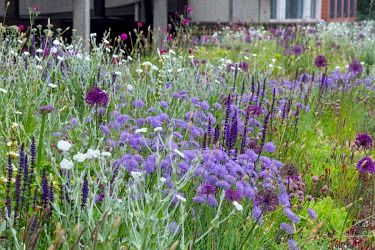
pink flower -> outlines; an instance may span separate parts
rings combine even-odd
[[[186,13],[188,14],[192,12],[192,7],[191,6],[187,6],[186,4],[185,9]]]
[[[25,30],[25,26],[23,24],[19,24],[18,26],[18,30],[21,32],[23,32]]]
[[[182,21],[182,23],[184,26],[188,26],[190,22],[190,20],[186,18],[185,17]]]
[[[122,41],[126,41],[128,39],[128,35],[126,33],[122,33],[121,35],[120,33],[120,38]]]
[[[174,41],[172,40],[174,39],[172,34],[168,34],[167,39],[168,42]]]
[[[39,12],[39,4],[35,4],[33,8],[34,12]]]
[[[140,28],[144,25],[143,24],[140,20],[138,23],[137,21],[137,27]]]
[[[161,55],[166,54],[167,54],[168,50],[166,49],[161,49],[160,52]]]

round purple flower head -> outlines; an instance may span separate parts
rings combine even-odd
[[[108,96],[106,92],[100,88],[96,86],[93,86],[87,93],[85,99],[86,103],[90,105],[105,106],[107,106],[109,101],[109,100]]]
[[[227,200],[231,202],[236,201],[238,202],[239,201],[242,199],[242,195],[240,191],[238,190],[233,190],[229,189],[225,191],[225,196]]]
[[[359,74],[362,73],[363,69],[362,64],[356,59],[352,59],[352,61],[349,65],[349,71],[355,74]]]
[[[300,45],[294,45],[292,48],[292,53],[297,56],[301,56],[299,55],[303,54],[304,50],[302,46]]]
[[[241,61],[238,65],[239,68],[244,71],[248,71],[249,67],[249,64],[247,62],[243,61]]]
[[[40,113],[42,114],[46,114],[50,113],[54,111],[54,107],[51,105],[45,105],[47,106],[43,106],[39,108]]]
[[[278,205],[278,196],[274,192],[267,190],[261,190],[257,195],[255,199],[255,205],[262,208],[262,210],[267,211],[275,211]]]
[[[133,103],[134,107],[138,109],[142,109],[144,106],[144,102],[141,100],[135,100]]]
[[[315,66],[319,68],[322,68],[327,66],[327,60],[325,56],[323,55],[318,55],[315,60]]]
[[[373,159],[369,156],[365,156],[359,160],[357,164],[357,168],[360,173],[366,173],[375,174],[375,163]]]
[[[371,136],[367,134],[358,134],[356,137],[355,141],[354,143],[357,148],[361,148],[367,150],[371,149],[373,145],[373,141]]]

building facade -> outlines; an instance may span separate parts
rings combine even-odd
[[[323,19],[327,21],[354,21],[356,20],[357,12],[357,0],[323,0],[322,7],[322,19]]]

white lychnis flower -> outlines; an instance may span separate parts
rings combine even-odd
[[[141,129],[137,129],[136,128],[135,133],[146,133],[147,132],[147,128],[139,128]]]
[[[100,152],[99,150],[89,149],[88,150],[86,154],[86,158],[89,159],[95,159],[100,157]]]
[[[65,158],[61,161],[60,165],[61,169],[68,170],[72,169],[74,165],[73,162]]]
[[[66,152],[69,151],[72,146],[73,145],[69,142],[64,140],[59,140],[57,144],[57,148],[62,151]]]
[[[84,162],[87,158],[86,154],[84,154],[80,152],[77,153],[77,154],[73,156],[73,160],[77,161],[78,162]]]
[[[232,203],[234,207],[235,207],[237,211],[242,211],[243,210],[243,206],[236,201],[233,201]]]

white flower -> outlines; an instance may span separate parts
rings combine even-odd
[[[61,162],[60,165],[61,169],[69,170],[73,168],[74,165],[73,162],[64,158]]]
[[[44,68],[40,65],[38,65],[35,67],[39,70],[42,70]]]
[[[186,202],[186,198],[178,194],[176,196],[177,199],[183,202]]]
[[[98,35],[95,33],[91,33],[90,36],[92,38],[96,37]]]
[[[243,206],[236,201],[233,201],[232,203],[237,210],[238,211],[242,211],[243,210]]]
[[[136,71],[139,75],[140,74],[144,71],[141,69],[136,69]]]
[[[158,132],[163,130],[163,128],[161,127],[156,127],[155,129],[154,127],[154,132]]]
[[[38,53],[42,53],[43,51],[44,50],[39,48],[35,51]]]
[[[0,92],[5,93],[3,94],[7,94],[8,91],[6,89],[0,88]]]
[[[135,171],[131,171],[131,173],[129,174],[131,174],[133,178],[137,178],[141,177],[142,173],[141,175],[141,172]]]
[[[127,85],[127,90],[130,91],[131,91],[135,88],[130,84]]]
[[[130,56],[128,56],[127,59],[131,61],[134,59]]]
[[[59,46],[60,45],[60,41],[56,39],[53,41],[53,43],[55,46]]]
[[[114,73],[116,76],[120,76],[121,74],[121,72],[119,71],[115,71]]]
[[[60,61],[63,61],[64,59],[64,57],[58,56],[57,55],[57,59]]]
[[[27,51],[25,51],[24,54],[25,56],[29,56],[31,54]]]
[[[147,132],[147,128],[139,128],[141,129],[137,129],[136,128],[135,133],[146,133]]]
[[[162,177],[161,176],[160,181],[161,183],[165,183],[166,182],[166,178]]]
[[[106,151],[103,151],[101,154],[101,156],[106,157],[111,157],[111,153]]]
[[[77,153],[77,154],[73,156],[73,160],[77,161],[78,162],[84,162],[87,158],[86,154],[84,154],[80,152]]]
[[[185,158],[185,156],[182,152],[177,149],[174,149],[173,152],[177,153],[179,155],[183,158]]]
[[[100,151],[98,150],[88,149],[87,153],[86,154],[87,159],[94,159],[99,158],[100,154]]]
[[[53,88],[57,88],[57,85],[52,83],[50,83],[49,82],[48,87]]]
[[[69,142],[64,140],[60,140],[59,142],[58,140],[57,147],[58,149],[62,151],[69,151],[72,146],[73,145]]]
[[[57,49],[56,47],[52,47],[50,51],[52,52],[50,53],[56,54],[58,50]]]

